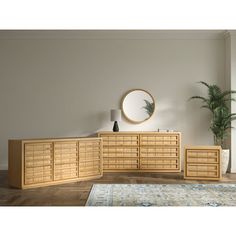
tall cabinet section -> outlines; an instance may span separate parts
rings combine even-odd
[[[103,173],[102,160],[102,140],[99,138],[77,138],[75,139],[54,139],[32,140],[9,140],[9,184],[14,187],[23,188],[29,188],[70,182],[97,178],[101,177]]]
[[[180,132],[101,132],[97,135],[103,139],[103,163],[104,172],[180,172],[180,158],[181,136]]]

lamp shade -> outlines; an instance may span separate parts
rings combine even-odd
[[[112,109],[111,112],[111,121],[120,121],[121,119],[121,110],[119,109]]]

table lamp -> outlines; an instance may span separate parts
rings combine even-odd
[[[117,109],[112,109],[111,112],[111,121],[114,121],[113,132],[119,132],[118,120],[119,122],[121,119],[121,110]]]

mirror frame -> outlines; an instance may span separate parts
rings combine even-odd
[[[123,96],[121,100],[121,108],[123,116],[130,122],[135,124],[139,124],[144,122],[148,120],[154,115],[156,107],[156,103],[154,98],[151,93],[143,89],[136,88],[138,89],[132,89],[126,92]],[[124,101],[127,95],[135,91],[142,91],[146,93],[152,98],[154,105],[154,110],[151,116],[150,116],[144,120],[142,121],[135,121],[131,119],[125,114],[124,107],[123,108]]]

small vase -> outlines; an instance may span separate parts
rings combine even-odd
[[[115,120],[113,128],[113,132],[119,132],[119,128],[117,120],[116,122]]]
[[[222,161],[221,159],[222,167],[222,174],[226,174],[228,168],[229,162],[229,149],[223,149],[222,152]]]

